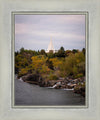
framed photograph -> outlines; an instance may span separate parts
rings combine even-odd
[[[11,91],[13,92],[12,97],[13,107],[34,107],[32,108],[39,107],[50,107],[50,108],[54,107],[59,108],[64,107],[76,107],[74,108],[83,107],[88,107],[87,105],[88,101],[87,97],[88,95],[87,91],[88,85],[87,69],[84,69],[88,67],[87,59],[86,55],[88,51],[87,46],[87,41],[88,36],[86,36],[88,32],[88,12],[44,12],[12,12],[12,31],[12,36],[14,36],[14,39],[12,37],[12,42],[14,41],[14,57],[13,61],[14,61],[13,71],[12,72],[14,76],[13,80],[13,84],[12,88],[15,88]],[[53,43],[54,40],[55,46]]]
[[[1,30],[1,54],[2,56],[0,64],[2,69],[1,74],[1,79],[0,94],[1,98],[0,103],[0,119],[10,120],[13,119],[28,119],[49,120],[62,119],[64,120],[69,119],[73,120],[75,119],[79,120],[80,118],[84,120],[88,119],[97,120],[100,118],[99,112],[100,108],[99,103],[100,98],[99,95],[99,68],[99,30],[98,26],[100,25],[99,20],[100,19],[99,12],[99,2],[80,1],[74,2],[68,0],[66,1],[34,1],[36,0],[30,2],[21,0],[22,1],[2,1],[1,12],[1,24],[0,22]]]

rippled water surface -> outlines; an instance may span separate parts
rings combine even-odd
[[[50,88],[40,87],[37,85],[35,85],[23,82],[23,81],[16,79],[15,80],[15,103],[16,107],[18,105],[30,106],[28,105],[85,105],[85,98],[81,96],[78,94],[73,93],[73,91],[72,90],[68,90],[54,89]]]

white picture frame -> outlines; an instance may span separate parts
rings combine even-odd
[[[85,0],[84,1],[80,0],[75,1],[71,0],[66,0],[56,1],[58,0],[51,1],[47,0],[47,1],[43,0],[39,1],[33,0],[34,1],[28,0],[24,1],[24,0],[19,1],[15,0],[14,1],[10,0],[1,0],[0,3],[1,3],[0,7],[1,9],[0,13],[1,17],[0,22],[0,37],[1,35],[0,46],[1,50],[0,51],[1,59],[0,64],[1,62],[1,66],[0,85],[0,120],[14,120],[16,119],[21,120],[25,119],[36,120],[36,119],[41,120],[60,120],[60,119],[64,120],[68,119],[73,120],[77,119],[78,120],[99,120],[100,118],[99,112],[100,110],[100,103],[99,105],[100,98],[99,93],[100,89],[99,84],[100,83],[99,78],[99,70],[100,72],[99,63],[99,57],[100,59],[99,51],[100,49],[99,44],[99,37],[100,37],[99,33],[99,29],[100,23],[99,24],[100,19],[99,10],[100,12],[100,7],[99,3],[100,3],[98,0],[89,1]],[[88,47],[89,51],[88,56],[88,67],[89,83],[88,93],[89,93],[88,100],[89,104],[87,108],[77,108],[79,109],[73,108],[12,108],[11,98],[12,96],[11,92],[12,92],[11,86],[12,86],[12,58],[13,56],[11,50],[12,52],[11,33],[11,12],[14,11],[63,11],[87,11],[89,14],[89,38]]]
[[[12,72],[11,71],[12,75],[12,87],[11,85],[12,89],[11,93],[12,98],[10,99],[12,99],[11,104],[12,102],[12,107],[15,108],[88,108],[88,88],[89,84],[88,81],[88,77],[89,77],[87,73],[88,73],[88,31],[89,33],[88,28],[88,17],[89,15],[87,11],[57,11],[59,12],[55,11],[44,11],[46,12],[42,11],[17,11],[19,12],[15,11],[12,11],[11,16],[11,25],[12,33],[11,31],[12,37],[12,41],[11,39],[12,43],[11,41],[12,48],[11,52],[12,56],[11,60],[12,62],[11,61],[12,65],[12,70],[11,68]],[[15,33],[15,16],[18,15],[29,15],[27,16],[32,15],[75,15],[73,16],[78,15],[84,15],[85,19],[85,47],[86,51],[85,60],[86,71],[85,69],[86,76],[85,74],[86,79],[86,83],[85,88],[86,88],[85,93],[84,105],[57,105],[59,106],[55,105],[40,105],[42,106],[36,105],[15,105],[15,85],[16,87],[15,82],[15,74],[13,73],[15,73],[14,69],[15,63],[14,59],[15,61],[15,56],[14,51],[15,53],[15,47],[13,46],[16,46],[15,37],[16,36]]]

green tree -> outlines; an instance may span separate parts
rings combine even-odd
[[[22,47],[20,50],[21,55],[24,51],[24,48]]]
[[[53,51],[49,51],[51,52],[47,53],[47,57],[50,58],[54,58],[55,55],[54,55]]]
[[[58,50],[57,57],[65,57],[65,51],[63,47],[62,47]]]
[[[72,52],[73,54],[78,53],[78,50],[77,49],[73,49]]]
[[[40,54],[42,55],[46,55],[45,50],[43,49],[41,49]]]
[[[82,50],[82,51],[85,56],[85,54],[86,51],[84,47]]]

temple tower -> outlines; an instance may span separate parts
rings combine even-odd
[[[48,46],[47,52],[46,50],[47,53],[51,51],[53,51],[54,54],[55,51],[52,40],[51,38],[49,45]]]

